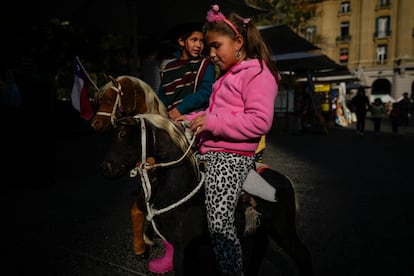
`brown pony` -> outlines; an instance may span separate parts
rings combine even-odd
[[[166,117],[168,116],[167,110],[162,102],[161,102],[156,93],[147,83],[138,78],[132,76],[125,75],[115,78],[109,77],[111,80],[102,87],[97,94],[97,98],[99,105],[98,109],[90,125],[98,132],[103,132],[108,131],[111,127],[115,126],[115,120],[124,116],[130,116],[147,113],[153,113],[160,114]]]
[[[116,128],[116,120],[124,116],[133,116],[138,114],[151,113],[159,114],[165,117],[169,117],[167,111],[164,105],[158,97],[155,91],[145,82],[138,78],[132,76],[125,75],[115,78],[109,76],[110,81],[105,84],[99,91],[97,95],[99,106],[95,116],[90,125],[98,132],[104,132],[109,131],[112,127]],[[138,208],[137,203],[134,203],[131,209],[131,217],[133,232],[133,249],[136,255],[146,258],[150,255],[145,244],[152,245],[151,241],[147,239],[143,231],[144,212]]]

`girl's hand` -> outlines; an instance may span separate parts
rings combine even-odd
[[[206,119],[206,115],[204,114],[201,115],[193,119],[190,123],[190,129],[195,132],[196,135],[200,133],[205,130]]]
[[[184,132],[187,131],[184,129],[189,128],[189,122],[187,121],[185,116],[184,115],[180,115],[182,116],[179,116],[174,119],[173,120],[174,124],[178,127]]]
[[[174,121],[174,122],[178,123],[182,121],[187,121],[187,119],[185,115],[181,115],[173,119]]]

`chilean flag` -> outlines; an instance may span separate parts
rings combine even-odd
[[[75,71],[74,82],[72,90],[71,99],[73,107],[80,112],[80,116],[85,119],[90,120],[93,116],[93,110],[87,93],[89,88],[92,86],[96,87],[84,68],[81,63],[77,56],[75,59]]]

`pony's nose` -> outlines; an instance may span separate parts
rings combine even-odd
[[[102,122],[100,120],[94,119],[91,124],[91,125],[93,129],[98,130],[101,128],[102,128]]]
[[[112,163],[107,161],[103,161],[100,165],[100,168],[104,176],[108,177],[112,177],[114,175],[113,166],[112,168]]]
[[[101,162],[100,166],[99,166],[104,176],[110,178],[116,178],[124,174],[127,169],[127,166],[123,163],[119,163],[112,160],[106,160],[102,162]]]

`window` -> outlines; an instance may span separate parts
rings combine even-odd
[[[377,62],[381,64],[385,64],[384,63],[387,58],[387,45],[378,45],[377,48]]]
[[[341,63],[348,63],[348,48],[341,48],[340,50],[340,54],[339,59]]]
[[[349,37],[349,22],[341,22],[340,26],[341,30],[340,29],[341,36],[341,40],[347,40]]]
[[[314,41],[315,43],[316,37],[316,26],[309,26],[307,27],[306,28],[306,32],[305,36],[306,40],[307,40],[313,43]]]
[[[382,38],[390,36],[391,31],[390,30],[390,17],[388,16],[384,16],[382,17],[378,17],[376,21],[376,38]]]
[[[348,1],[343,2],[341,4],[341,8],[340,12],[343,13],[349,13],[350,11],[350,2]]]

